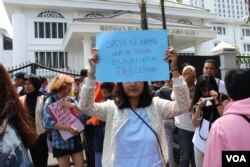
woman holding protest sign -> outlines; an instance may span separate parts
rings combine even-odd
[[[76,127],[60,123],[56,120],[54,116],[49,109],[51,104],[60,100],[61,100],[66,97],[69,93],[71,91],[74,80],[73,78],[67,75],[63,74],[60,74],[57,76],[50,82],[49,87],[50,92],[52,95],[48,98],[47,99],[45,103],[44,112],[43,123],[46,129],[49,129],[52,145],[53,156],[57,159],[59,166],[68,167],[70,166],[70,156],[72,159],[75,167],[82,167],[84,159],[83,158],[83,148],[80,135],[78,130]],[[70,138],[66,140],[64,140],[62,135],[58,132],[61,130],[70,132],[73,137]],[[76,104],[77,102],[73,100],[69,100],[73,103]],[[74,106],[76,105],[72,106],[76,111],[78,109]],[[62,106],[63,108],[63,103]]]
[[[172,60],[170,64],[171,71],[173,75],[173,90],[176,97],[176,101],[170,101],[158,98],[159,97],[152,97],[148,84],[148,82],[126,82],[118,83],[117,90],[116,99],[101,103],[94,103],[95,76],[96,65],[99,60],[99,56],[97,54],[97,49],[93,49],[89,61],[90,67],[87,80],[81,91],[79,107],[81,112],[98,118],[106,122],[103,155],[102,163],[104,167],[126,166],[135,167],[141,166],[148,167],[164,167],[168,160],[167,144],[166,141],[163,123],[162,119],[173,117],[185,111],[187,111],[190,104],[188,89],[177,68],[177,54],[172,48],[166,52],[167,60]]]

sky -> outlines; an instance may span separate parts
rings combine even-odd
[[[9,20],[5,9],[3,4],[2,0],[0,0],[0,27],[6,29],[8,32],[10,36],[11,38],[12,36],[12,30],[11,25]]]

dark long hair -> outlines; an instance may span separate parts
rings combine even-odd
[[[225,79],[225,85],[227,90],[228,96],[234,100],[234,101],[239,100],[245,99],[250,97],[250,77],[249,79],[250,73],[250,69],[233,69],[226,74]]]
[[[12,124],[18,132],[25,147],[29,148],[36,142],[37,138],[37,134],[32,123],[28,117],[28,115],[25,111],[24,108],[19,99],[19,97],[13,84],[8,73],[1,63],[0,66],[0,116],[0,125],[3,125],[3,122],[6,120]],[[4,131],[1,135],[0,136],[4,135]]]
[[[200,89],[205,86],[212,86],[214,91],[218,92],[218,86],[214,77],[210,75],[202,74],[204,75],[200,75],[197,80],[196,83],[195,87],[195,91],[191,106],[195,105],[199,100],[202,96],[203,97],[202,93]]]
[[[119,109],[123,109],[126,108],[131,107],[128,96],[125,93],[122,86],[122,83],[118,83],[117,86],[116,96],[115,100],[116,104]],[[137,106],[138,108],[145,107],[149,106],[152,102],[152,98],[153,98],[152,92],[151,92],[149,87],[148,82],[144,82],[144,87],[141,95],[140,96],[139,101]]]

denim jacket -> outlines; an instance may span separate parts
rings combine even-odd
[[[29,150],[25,148],[21,140],[21,139],[17,133],[16,129],[14,128],[12,124],[8,123],[7,124],[2,126],[6,126],[5,131],[3,135],[0,139],[0,166],[9,167],[33,167],[33,164]]]

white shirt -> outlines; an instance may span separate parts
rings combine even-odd
[[[224,81],[221,80],[217,78],[215,78],[216,82],[218,86],[219,93],[223,93],[223,94],[227,95],[227,93]]]

